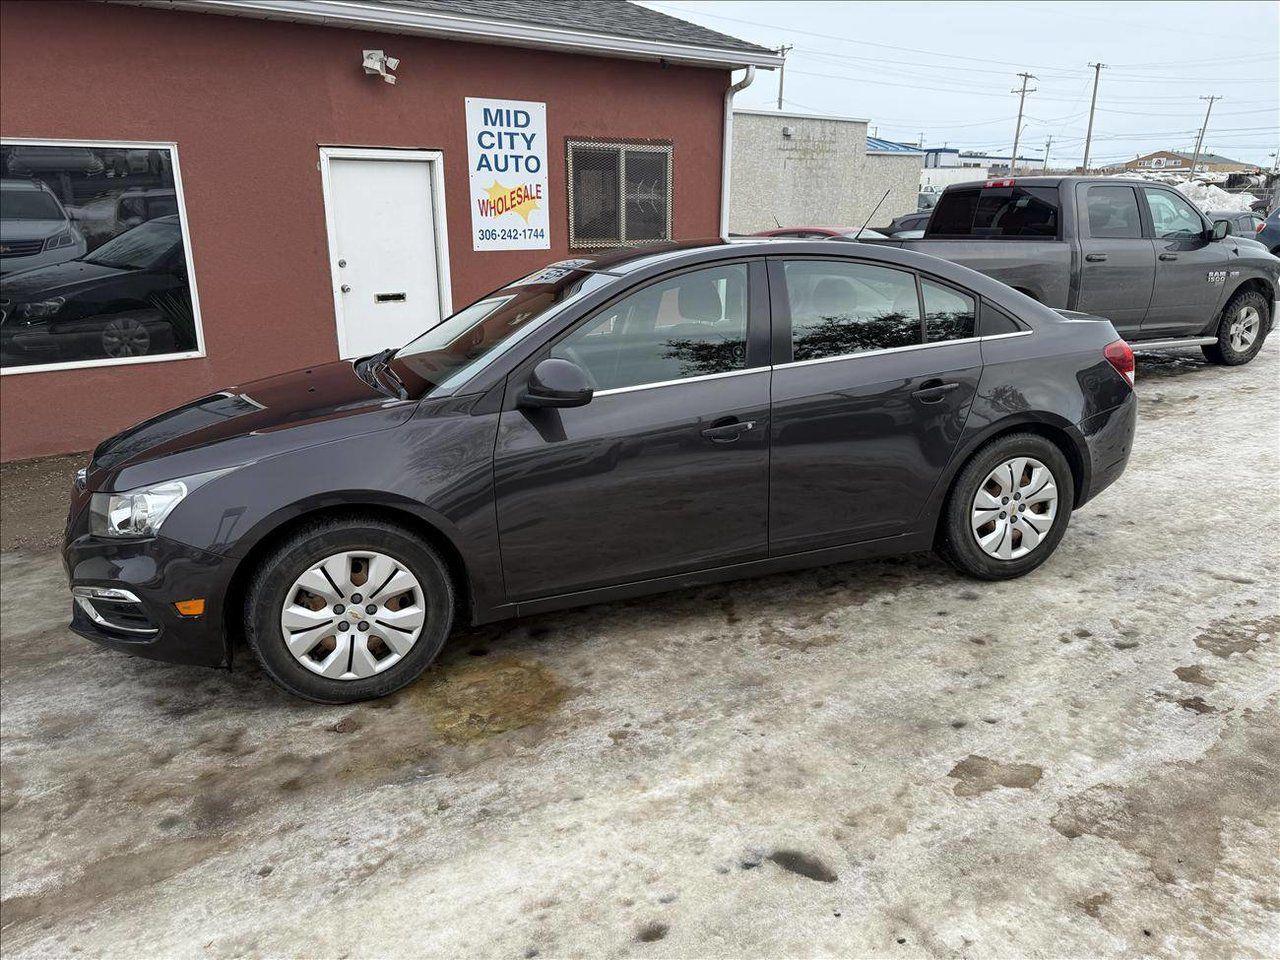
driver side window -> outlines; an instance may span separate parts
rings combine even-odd
[[[1200,216],[1188,201],[1168,191],[1149,188],[1144,188],[1144,193],[1153,223],[1155,235],[1158,239],[1194,239],[1202,233],[1204,226]]]
[[[608,390],[746,369],[748,272],[746,264],[731,264],[688,273],[644,287],[588,320],[553,347],[549,355],[576,363],[590,375],[597,390]]]

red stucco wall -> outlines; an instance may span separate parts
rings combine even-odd
[[[680,238],[715,236],[718,227],[723,98],[728,72],[220,16],[74,2],[0,2],[0,136],[177,142],[207,356],[195,359],[0,377],[0,460],[86,449],[139,419],[229,384],[338,357],[317,149],[320,144],[426,148],[443,150],[453,296],[457,306],[568,251],[564,140],[571,137],[658,138],[674,142],[673,236]],[[552,250],[476,253],[471,250],[464,107],[467,95],[547,102]],[[359,61],[364,47],[382,48],[402,60],[395,87],[363,74]]]

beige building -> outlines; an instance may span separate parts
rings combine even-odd
[[[886,141],[868,140],[866,120],[780,111],[742,109],[734,110],[733,125],[729,227],[731,233],[752,233],[781,226],[822,226],[855,228],[861,226],[884,194],[890,192],[875,214],[872,226],[916,210],[923,156],[918,150]]]
[[[1189,152],[1162,150],[1137,157],[1123,164],[1123,169],[1130,171],[1148,172],[1153,171],[1190,172],[1194,154]],[[1213,153],[1201,153],[1196,163],[1197,170],[1206,172],[1227,173],[1255,172],[1259,169],[1256,165],[1233,160]]]

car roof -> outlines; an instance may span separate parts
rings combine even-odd
[[[39,192],[52,192],[44,182],[29,179],[13,178],[0,179],[0,187],[10,190],[27,190]]]

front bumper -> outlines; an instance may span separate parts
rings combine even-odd
[[[1084,438],[1089,460],[1087,475],[1088,479],[1077,506],[1083,505],[1115,481],[1124,471],[1131,453],[1137,422],[1137,394],[1131,391],[1126,400],[1114,408],[1088,418],[1077,426]]]
[[[236,561],[159,537],[134,541],[110,540],[85,534],[67,540],[62,553],[73,593],[71,629],[81,636],[117,651],[157,660],[209,666],[228,665],[229,655],[223,611]],[[173,605],[176,601],[204,597],[204,613],[197,617],[181,616]]]

